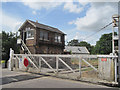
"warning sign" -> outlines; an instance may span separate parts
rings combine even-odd
[[[29,62],[27,58],[25,58],[24,61],[24,65],[26,68],[29,64]]]
[[[101,61],[107,61],[107,58],[101,58]]]

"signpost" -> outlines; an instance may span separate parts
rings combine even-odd
[[[120,21],[119,23],[119,28],[118,26],[119,34],[119,41],[118,39],[119,44],[119,48],[118,55],[119,53],[118,58],[118,63],[119,67],[118,72],[119,77],[118,75],[119,80],[118,81],[120,87]],[[119,3],[120,3],[120,2],[119,1]],[[119,17],[119,19],[120,19],[120,18]]]
[[[101,58],[101,61],[107,61],[107,58]]]
[[[24,65],[26,68],[29,64],[29,62],[27,58],[25,58],[24,61]]]

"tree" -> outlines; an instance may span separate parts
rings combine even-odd
[[[2,60],[2,33],[0,33],[0,60]]]
[[[74,39],[68,42],[68,46],[83,46],[87,48],[90,53],[92,52],[93,46],[91,46],[88,42],[84,41],[79,42],[77,39]]]
[[[79,46],[79,41],[76,39],[74,39],[72,40],[66,43],[69,43],[66,45],[71,46]]]
[[[88,50],[90,53],[91,54],[108,54],[112,53],[112,33],[108,33],[110,34],[103,34],[99,40],[100,41],[97,41],[95,46],[93,46],[88,43],[84,41],[79,42],[78,40],[71,40],[68,44],[68,45],[73,46],[85,46]],[[115,46],[119,45],[118,44],[117,40],[116,42],[115,40]],[[118,33],[114,32],[115,35],[118,35],[116,34]]]
[[[85,46],[88,50],[91,54],[91,52],[92,47],[88,42],[84,41],[81,41],[79,44],[79,46]]]
[[[19,53],[19,51],[20,47],[18,47],[17,42],[17,38],[20,37],[15,34],[17,33],[11,33],[13,32],[7,33],[4,31],[2,31],[2,60],[6,60],[6,64],[9,58],[9,54],[10,50],[11,47],[15,52],[15,53]]]
[[[110,54],[112,51],[112,33],[108,33],[110,34],[106,34],[102,35],[100,39],[99,38],[99,42],[98,40],[97,42],[94,49],[93,53],[96,54]]]

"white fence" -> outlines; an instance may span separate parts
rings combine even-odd
[[[105,79],[109,81],[113,81],[117,83],[117,77],[118,79],[117,72],[117,58],[119,57],[112,55],[61,55],[53,54],[55,55],[43,54],[14,54],[14,52],[15,51],[11,50],[10,57],[10,65],[9,65],[11,70],[17,69],[20,70],[25,70],[25,71],[41,73],[45,74],[52,75],[74,79],[88,78],[92,78],[97,80],[101,79]],[[25,58],[28,59],[29,63],[29,64],[26,68],[23,63]],[[105,74],[106,71],[110,71],[109,72]]]

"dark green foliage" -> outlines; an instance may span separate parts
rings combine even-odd
[[[18,35],[17,37],[16,33],[11,33],[13,32],[7,33],[4,31],[2,31],[2,60],[8,60],[9,59],[9,55],[10,49],[11,48],[16,52],[14,53],[19,53],[19,49],[21,48],[17,45],[17,41]]]
[[[0,33],[0,61],[2,58],[2,33]]]
[[[72,40],[66,43],[68,43],[68,46],[79,46],[79,41],[76,39],[74,39]]]
[[[99,40],[100,41],[97,41],[95,46],[93,46],[88,43],[84,41],[78,42],[80,41],[73,39],[75,40],[70,40],[72,41],[68,42],[68,45],[73,46],[85,46],[91,54],[110,54],[112,51],[112,33],[108,33],[110,34],[103,34]],[[119,45],[118,44],[117,40],[116,42],[115,40],[115,46]],[[115,36],[117,34],[115,31]]]
[[[99,42],[98,40],[93,51],[91,52],[94,54],[110,54],[112,51],[112,33],[108,33],[110,34],[106,34],[102,35],[100,39],[99,38]]]
[[[83,46],[87,48],[90,53],[91,53],[91,51],[93,48],[93,46],[92,46],[88,43],[84,41],[79,42],[77,39],[74,39],[68,42],[68,46]]]
[[[81,41],[79,44],[79,46],[84,46],[89,50],[87,51],[91,52],[92,46],[88,43],[85,41]]]

